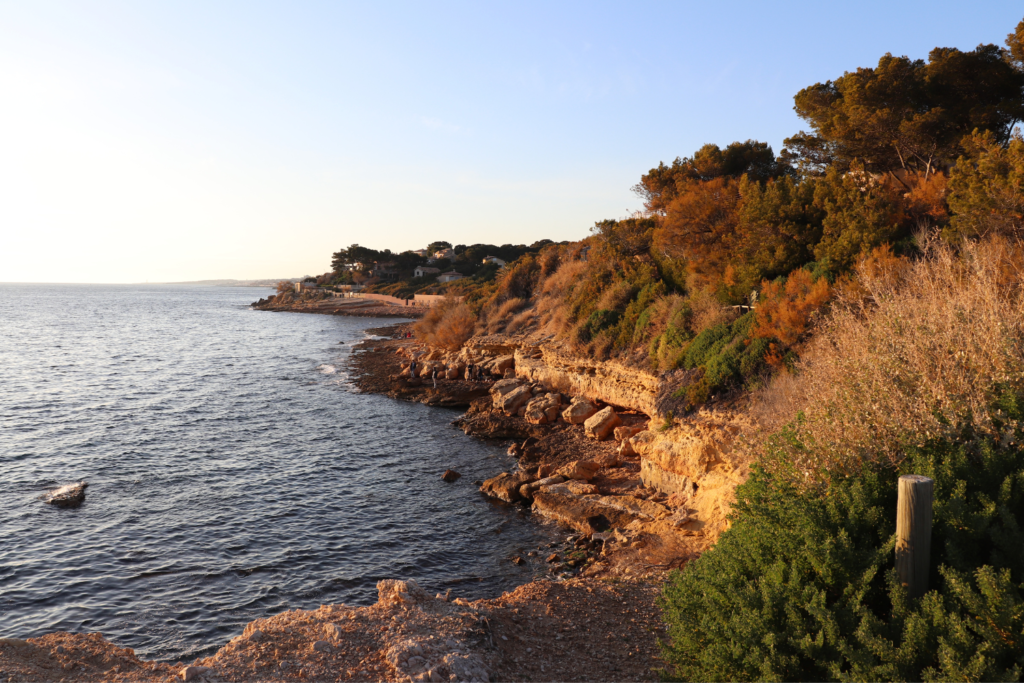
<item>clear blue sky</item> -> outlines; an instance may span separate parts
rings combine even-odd
[[[711,143],[758,138],[780,151],[783,139],[802,127],[792,110],[792,96],[803,87],[876,62],[885,51],[923,59],[937,45],[970,49],[982,42],[999,44],[1024,16],[1020,2],[599,3],[167,2],[31,1],[0,1],[0,281],[127,282],[300,276],[329,270],[330,252],[353,243],[396,250],[422,247],[430,241],[512,243],[582,238],[597,219],[621,217],[641,205],[629,189],[647,169]]]

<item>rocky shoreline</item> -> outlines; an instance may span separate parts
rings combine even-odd
[[[371,299],[330,297],[294,299],[279,303],[274,295],[268,299],[262,298],[251,304],[252,309],[277,312],[295,312],[377,318],[421,318],[427,310],[416,306],[400,306]]]
[[[693,491],[670,494],[645,484],[640,452],[655,443],[647,414],[579,396],[569,397],[540,382],[516,377],[516,357],[504,348],[471,346],[454,355],[427,349],[406,336],[412,325],[400,324],[367,331],[379,338],[357,344],[350,365],[352,380],[361,391],[437,406],[465,408],[466,412],[452,423],[469,435],[501,442],[518,461],[518,467],[478,483],[483,494],[508,504],[528,506],[534,514],[553,520],[579,536],[578,542],[587,552],[575,551],[575,560],[552,562],[554,575],[620,580],[626,578],[660,581],[667,569],[678,568],[707,548],[718,534],[688,507],[693,501]],[[471,365],[483,369],[485,380],[468,381],[466,370]],[[411,367],[424,377],[412,377]]]
[[[485,681],[656,680],[661,666],[658,641],[664,630],[655,601],[669,569],[680,567],[710,546],[725,527],[735,485],[745,477],[745,463],[732,446],[744,426],[733,414],[701,414],[679,425],[671,420],[671,394],[663,381],[633,369],[572,358],[544,340],[475,337],[457,354],[426,348],[407,336],[410,324],[367,330],[377,337],[357,344],[349,364],[352,380],[361,391],[432,405],[466,409],[453,425],[476,437],[500,441],[518,461],[515,468],[474,484],[500,504],[521,506],[566,528],[566,541],[528,554],[543,553],[551,574],[493,599],[472,601],[428,595],[413,582],[396,579],[379,582],[377,604],[366,607],[325,605],[316,610],[294,610],[255,621],[212,656],[189,663],[147,662],[95,634],[56,633],[25,640],[0,638],[0,680],[29,681],[278,681],[282,680]],[[319,305],[302,311],[358,316],[357,309],[341,312]]]

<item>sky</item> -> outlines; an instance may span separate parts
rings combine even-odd
[[[295,277],[329,271],[331,252],[354,243],[402,252],[442,239],[457,244],[578,240],[598,220],[624,217],[642,206],[630,188],[658,162],[690,155],[701,146],[756,138],[781,151],[783,139],[804,127],[791,108],[799,89],[875,63],[886,52],[923,59],[935,45],[971,49],[981,43],[1000,43],[1024,16],[1020,2],[515,2],[196,2],[0,0],[0,282],[126,283]]]

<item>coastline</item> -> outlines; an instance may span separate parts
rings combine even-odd
[[[662,628],[655,602],[664,568],[631,571],[627,562],[612,573],[581,534],[573,534],[564,545],[550,548],[561,560],[551,564],[556,580],[536,580],[494,598],[472,601],[429,598],[409,582],[396,598],[393,580],[379,583],[378,603],[369,607],[323,606],[317,610],[295,610],[256,620],[214,654],[189,664],[145,661],[96,634],[53,633],[31,639],[0,638],[0,679],[33,681],[278,680],[536,680],[654,679],[659,666],[657,638]],[[354,382],[363,392],[386,393],[397,356],[387,345],[395,339],[363,341],[353,359]],[[441,391],[399,391],[392,397],[448,407],[466,407],[487,400],[488,387],[454,383]],[[552,465],[566,460],[588,445],[594,454],[612,449],[610,445],[587,441],[569,429],[559,440],[552,441]],[[507,420],[482,438],[507,438],[532,433],[524,421]],[[409,323],[370,329],[366,332],[391,334]],[[574,566],[580,556],[588,558],[581,567]]]
[[[340,315],[358,317],[385,318],[419,318],[425,314],[426,309],[416,306],[400,306],[370,299],[348,298],[326,298],[291,301],[280,304],[275,303],[273,296],[269,299],[261,299],[251,304],[252,308],[265,311],[311,313],[327,315]]]

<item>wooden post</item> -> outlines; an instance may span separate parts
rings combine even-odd
[[[899,478],[898,487],[896,559],[896,569],[901,584],[907,588],[912,598],[921,597],[928,589],[929,562],[933,513],[933,499],[934,483],[932,479],[919,475],[904,475]]]

